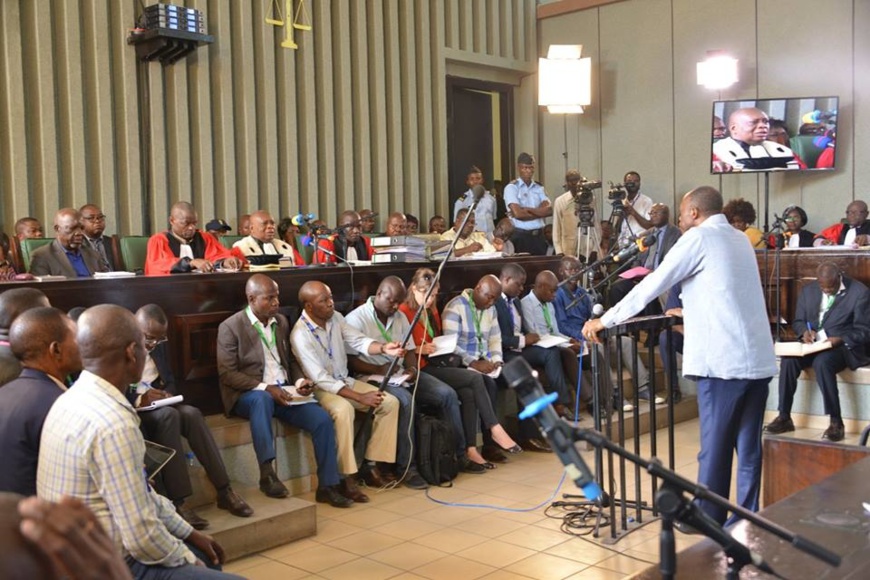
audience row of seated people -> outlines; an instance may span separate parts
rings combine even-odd
[[[434,303],[439,291],[432,269],[418,269],[407,288],[399,277],[384,277],[374,296],[344,316],[336,310],[329,286],[310,280],[297,290],[302,314],[293,325],[279,311],[279,285],[265,274],[253,274],[246,283],[247,307],[220,324],[216,348],[220,394],[226,414],[248,419],[260,472],[260,491],[273,498],[289,495],[276,470],[272,417],[310,433],[317,467],[316,501],[342,508],[370,501],[357,482],[376,488],[402,484],[415,490],[428,487],[416,469],[413,444],[415,405],[446,420],[454,433],[460,470],[481,475],[524,450],[550,452],[550,447],[531,423],[524,421],[516,438],[505,431],[494,409],[499,391],[507,388],[498,371],[503,362],[520,355],[542,369],[561,415],[571,417],[573,387],[580,385],[581,400],[591,408],[592,382],[580,361],[581,346],[577,336],[566,336],[566,347],[546,349],[535,345],[542,335],[560,335],[559,324],[567,315],[556,306],[558,277],[542,271],[529,294],[520,301],[526,273],[518,264],[506,264],[499,277],[488,275],[448,303],[440,314]],[[134,577],[169,569],[197,577],[199,561],[217,569],[223,559],[220,545],[200,531],[210,524],[184,503],[192,494],[184,439],[215,488],[218,507],[243,518],[254,512],[231,485],[221,455],[199,409],[182,403],[136,412],[181,391],[168,365],[167,316],[156,304],[145,305],[135,313],[111,304],[76,310],[77,321],[52,306],[40,290],[21,286],[0,293],[0,442],[6,450],[6,469],[0,472],[0,490],[56,502],[75,497],[96,515],[98,526],[121,548]],[[158,496],[141,467],[147,439],[177,451],[153,482]],[[354,452],[354,418],[356,411],[374,410],[372,432],[360,457]],[[458,344],[454,354],[430,359],[434,337],[456,333]],[[396,381],[380,391],[376,386],[394,358]],[[406,345],[400,344],[419,305],[426,303]],[[165,236],[159,251],[168,255],[175,244]],[[251,215],[252,232],[264,218],[256,213]],[[163,261],[170,269],[189,256]],[[483,435],[483,449],[477,447],[478,432]]]

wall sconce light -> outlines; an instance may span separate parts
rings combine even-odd
[[[738,81],[738,60],[726,54],[722,51],[707,51],[707,60],[697,63],[697,84],[705,86],[707,89],[716,90],[727,88],[734,84]]]
[[[539,58],[539,105],[548,107],[549,113],[562,114],[578,114],[583,112],[583,107],[591,104],[591,58],[581,58],[582,45],[550,45],[547,58]]]

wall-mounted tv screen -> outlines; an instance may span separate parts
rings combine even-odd
[[[812,97],[769,99],[718,101],[713,103],[711,173],[819,170],[833,170],[835,166],[838,97]]]

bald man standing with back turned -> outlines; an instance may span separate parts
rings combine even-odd
[[[201,560],[218,569],[223,561],[223,550],[212,538],[195,530],[177,514],[171,502],[152,490],[142,467],[145,447],[136,412],[123,393],[142,376],[146,354],[143,334],[130,311],[115,305],[98,305],[86,310],[78,320],[77,340],[84,370],[72,388],[58,398],[46,418],[41,439],[37,477],[37,495],[49,501],[59,501],[64,495],[79,498],[97,517],[101,525],[123,552],[134,578],[237,578],[196,565]]]
[[[725,498],[729,497],[734,450],[738,455],[737,503],[749,510],[758,510],[762,459],[761,432],[770,379],[777,371],[765,302],[754,252],[742,233],[729,225],[722,211],[722,195],[714,187],[702,186],[687,193],[680,204],[680,222],[684,233],[655,270],[629,292],[627,296],[600,318],[588,321],[582,330],[585,338],[599,342],[598,331],[616,325],[636,314],[651,300],[681,281],[685,335],[683,375],[697,382],[701,441],[698,480],[713,492]],[[720,523],[726,523],[727,511],[709,501],[697,501],[704,511]],[[711,293],[716,295],[716,308],[710,306]]]

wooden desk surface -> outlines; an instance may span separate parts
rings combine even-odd
[[[223,412],[218,391],[215,347],[218,327],[224,319],[246,306],[245,285],[251,273],[182,274],[167,276],[142,276],[119,279],[78,279],[42,282],[16,282],[0,283],[0,292],[14,287],[31,286],[38,288],[47,295],[52,305],[65,311],[77,306],[88,307],[104,303],[116,304],[134,311],[146,304],[155,303],[163,308],[170,320],[169,337],[172,356],[172,367],[186,401],[209,413]],[[397,263],[350,268],[346,266],[306,267],[264,272],[279,284],[282,311],[293,322],[300,312],[297,299],[298,289],[308,280],[318,280],[330,285],[338,311],[347,312],[373,295],[382,279],[390,275],[398,276],[407,284],[418,267],[436,268],[438,263]],[[541,270],[558,270],[560,257],[519,256],[503,259],[451,261],[445,266],[440,283],[439,304],[443,304],[465,288],[473,287],[484,274],[498,274],[505,263],[514,262],[524,267],[529,285]]]
[[[732,532],[735,537],[761,555],[776,572],[786,578],[797,579],[870,578],[870,515],[862,509],[862,501],[870,501],[870,458],[865,458],[822,481],[762,510],[761,515],[795,533],[813,541],[841,556],[843,561],[837,569],[798,550],[777,537],[743,521],[735,526]],[[708,539],[678,553],[677,566],[677,578],[690,580],[724,578],[726,569],[725,558],[718,545]],[[745,567],[740,578],[766,578],[771,577],[752,567]],[[653,579],[661,578],[657,567],[651,567],[634,578]]]

